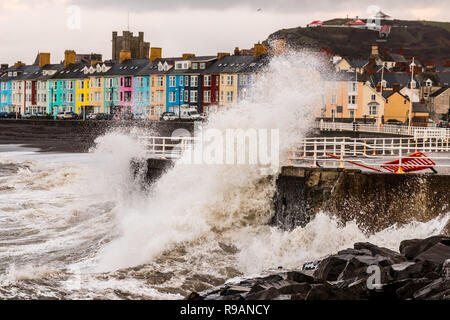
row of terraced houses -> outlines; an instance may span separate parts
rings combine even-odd
[[[180,57],[172,58],[162,58],[160,48],[151,48],[150,58],[133,58],[130,50],[122,50],[118,60],[101,61],[101,55],[77,55],[74,51],[66,50],[64,62],[57,64],[50,64],[50,53],[39,53],[34,64],[26,65],[20,62],[10,67],[4,65],[0,72],[0,112],[41,113],[56,115],[61,112],[74,112],[78,114],[97,113],[117,114],[128,112],[145,116],[149,119],[159,119],[163,112],[176,112],[179,107],[195,108],[201,113],[209,112],[212,107],[228,106],[245,98],[255,75],[266,63],[267,48],[260,44],[256,44],[250,55],[220,53],[214,56],[196,56],[192,54],[184,54]]]

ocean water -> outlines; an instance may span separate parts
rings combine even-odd
[[[394,226],[375,234],[365,234],[354,222],[343,226],[325,213],[321,213],[306,227],[287,232],[267,225],[272,216],[271,200],[275,190],[274,180],[263,177],[258,167],[250,165],[190,165],[179,163],[159,179],[151,189],[143,189],[131,173],[130,162],[133,158],[145,156],[145,149],[136,138],[140,132],[127,135],[112,131],[98,138],[90,152],[85,154],[42,153],[19,146],[0,146],[0,299],[28,299],[45,298],[68,299],[181,299],[193,291],[201,291],[223,284],[227,279],[265,273],[272,268],[299,268],[304,263],[352,246],[356,242],[367,241],[396,250],[403,239],[427,237],[441,232],[450,216],[441,217],[426,223],[412,223],[400,227]],[[229,128],[252,129],[280,129],[280,155],[306,134],[315,114],[314,106],[320,101],[325,85],[318,75],[323,64],[319,57],[300,52],[273,59],[254,86],[253,96],[229,109],[214,115],[206,127],[222,131]]]

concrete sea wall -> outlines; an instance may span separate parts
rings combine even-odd
[[[323,211],[335,216],[342,222],[355,221],[363,228],[369,231],[379,231],[395,224],[406,224],[412,221],[426,222],[450,211],[450,176],[442,175],[405,175],[364,173],[358,170],[284,167],[277,181],[277,193],[274,200],[275,214],[272,223],[287,229],[306,225],[318,212]]]

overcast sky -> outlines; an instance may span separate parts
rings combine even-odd
[[[372,1],[360,0],[339,1],[335,0],[148,0],[126,1],[122,0],[0,0],[0,63],[12,63],[19,60],[32,64],[38,51],[52,53],[52,64],[61,61],[65,49],[72,49],[80,53],[101,53],[105,59],[111,59],[111,32],[126,30],[128,25],[128,11],[130,18],[130,31],[144,31],[146,40],[156,47],[163,47],[163,56],[177,56],[187,52],[202,55],[216,54],[218,52],[232,52],[234,47],[249,48],[256,42],[265,40],[270,34],[282,28],[304,26],[312,20],[323,20],[339,17],[367,17],[368,8],[374,5],[395,18],[412,20],[416,19],[450,21],[450,1],[420,0],[399,1],[385,0]]]

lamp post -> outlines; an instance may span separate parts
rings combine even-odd
[[[412,62],[410,65],[411,76],[410,91],[410,105],[408,117],[408,132],[410,132],[411,128],[412,116],[413,98],[413,89],[414,73],[414,69],[416,65],[415,63],[415,59],[414,56]]]

